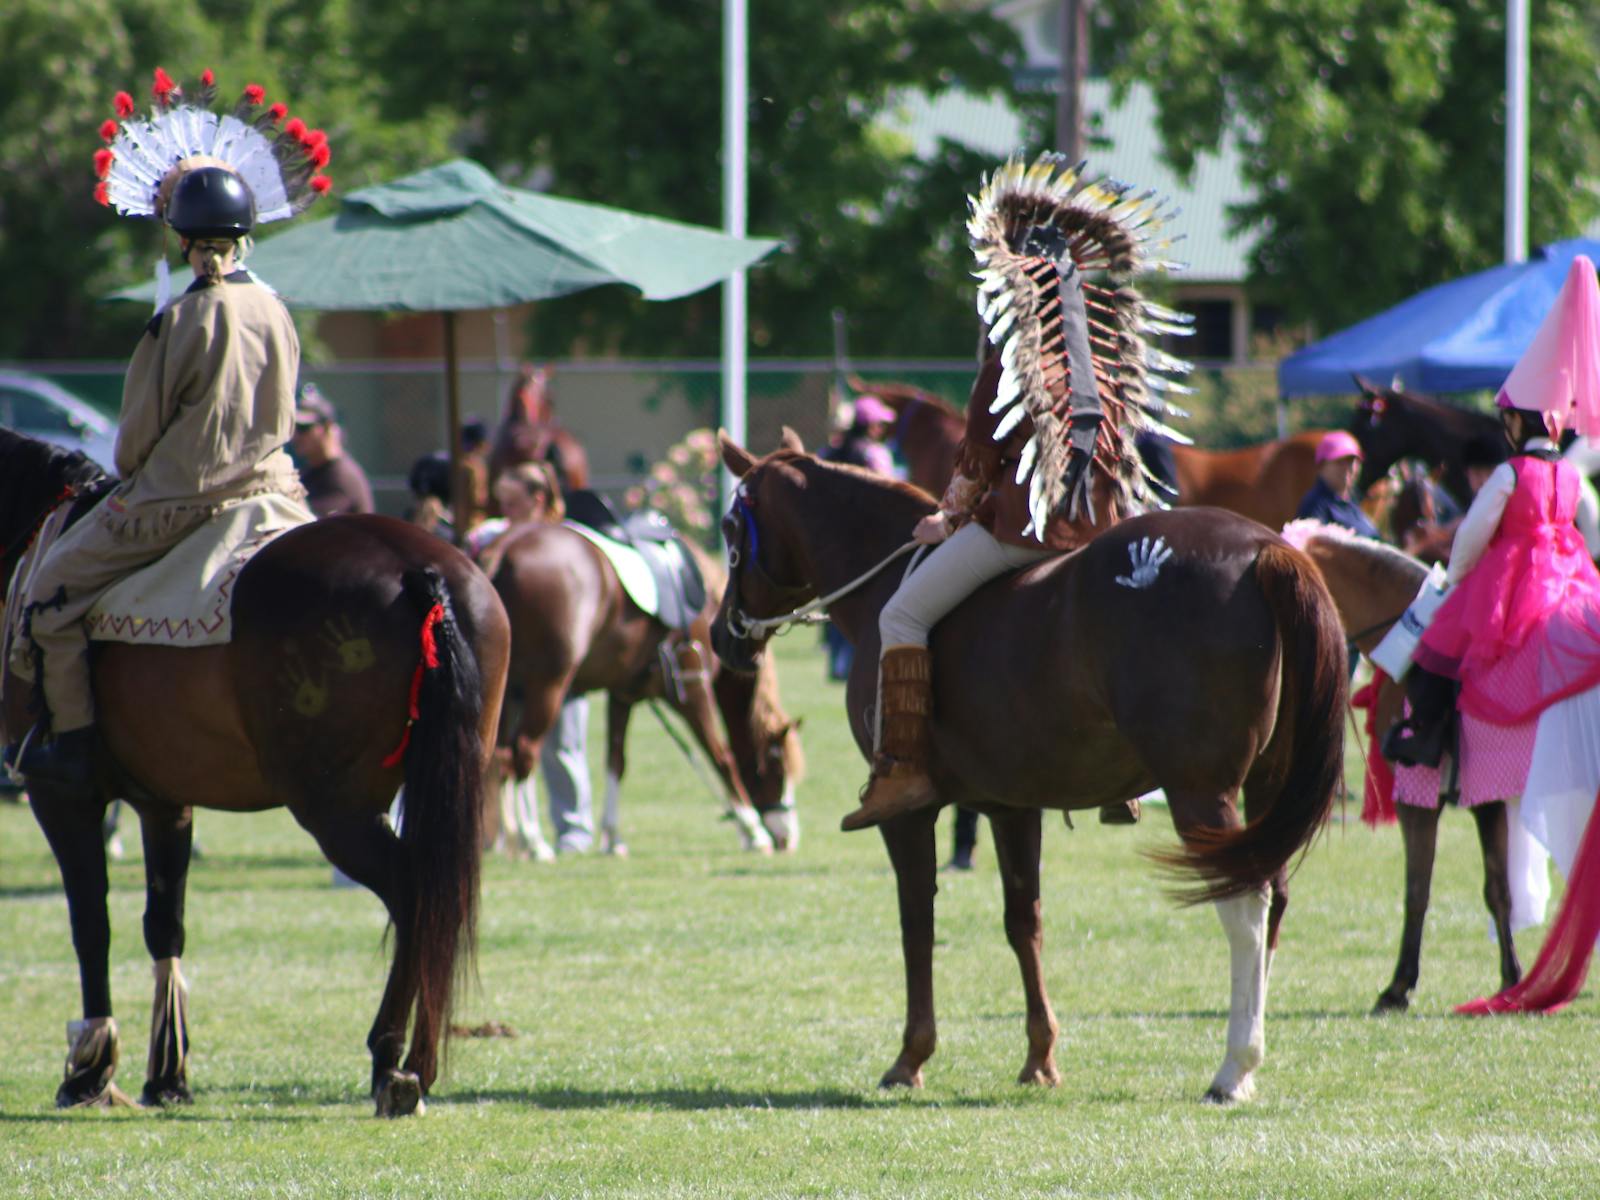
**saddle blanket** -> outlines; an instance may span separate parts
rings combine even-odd
[[[565,520],[564,525],[585,537],[603,553],[616,571],[629,598],[643,611],[652,616],[660,616],[660,592],[653,574],[641,553],[634,548],[604,535],[584,524]]]
[[[282,533],[316,518],[303,504],[280,494],[264,494],[229,503],[162,558],[109,588],[85,619],[91,640],[182,647],[222,644],[231,640],[231,599],[236,580],[251,556]],[[44,526],[19,566],[3,629],[10,667],[19,678],[33,680],[33,660],[21,635],[21,596],[37,561],[46,553],[64,528],[65,505]]]
[[[284,532],[316,519],[302,502],[270,492],[231,503],[156,562],[112,586],[89,612],[86,623],[91,640],[184,647],[224,644],[231,640],[231,599],[238,576],[253,555]]]

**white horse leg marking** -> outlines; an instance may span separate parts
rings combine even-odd
[[[781,841],[789,852],[796,851],[800,842],[800,831],[793,784],[786,782],[780,806],[764,813],[762,817],[763,824],[775,842]]]
[[[725,812],[734,819],[738,827],[743,849],[769,855],[773,852],[773,841],[753,807],[745,805],[735,805],[730,803]]]
[[[609,855],[626,856],[627,848],[620,838],[619,827],[619,801],[620,779],[613,773],[608,770],[606,778],[606,792],[604,801],[600,843],[602,852]]]
[[[1226,1054],[1207,1094],[1207,1099],[1223,1103],[1252,1099],[1254,1092],[1253,1073],[1264,1058],[1264,1014],[1266,998],[1266,933],[1268,898],[1264,888],[1215,904],[1229,942],[1231,966],[1231,991]]]
[[[506,824],[514,830],[522,848],[529,852],[537,862],[553,862],[557,856],[543,834],[539,815],[538,794],[535,774],[531,772],[527,779],[513,781],[510,814]]]

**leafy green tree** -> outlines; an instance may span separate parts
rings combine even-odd
[[[849,312],[853,354],[961,354],[970,351],[975,333],[963,226],[966,196],[990,161],[949,144],[937,161],[924,164],[874,123],[900,89],[962,87],[978,93],[1009,86],[1018,44],[1008,28],[983,11],[927,0],[768,0],[750,6],[749,229],[785,241],[785,252],[750,274],[751,330],[756,352],[769,355],[824,354],[831,348],[831,309]],[[511,183],[544,187],[556,194],[703,224],[721,224],[721,5],[714,0],[662,4],[657,0],[358,0],[367,5],[371,70],[388,81],[397,106],[433,106],[463,114],[458,145]],[[720,291],[668,305],[647,303],[611,287],[540,306],[533,335],[539,351],[713,354],[720,342]]]
[[[232,0],[202,5],[196,0],[8,0],[0,6],[0,358],[124,357],[150,313],[136,304],[101,304],[101,296],[150,272],[158,255],[177,246],[155,223],[119,219],[93,201],[93,156],[99,124],[112,114],[112,94],[125,89],[144,107],[154,66],[163,66],[181,82],[209,66],[229,91],[254,81],[328,131],[336,160],[329,169],[343,190],[443,157],[453,122],[445,113],[388,112],[381,82],[366,74],[351,47],[362,37],[348,0]]]
[[[1169,154],[1181,170],[1228,133],[1238,140],[1255,199],[1239,208],[1236,223],[1261,235],[1251,265],[1262,290],[1291,314],[1331,329],[1357,320],[1428,286],[1496,263],[1503,255],[1505,0],[1143,0],[1107,8],[1109,42],[1118,50],[1114,79],[1150,81],[1160,101],[1161,127]],[[1600,207],[1600,24],[1591,5],[1567,0],[1533,0],[1530,44],[1530,244],[1576,237]]]

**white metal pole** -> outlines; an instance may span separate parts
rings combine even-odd
[[[746,235],[747,49],[746,0],[724,0],[723,192],[725,232],[740,239]],[[721,420],[730,437],[742,446],[747,440],[746,403],[746,282],[744,270],[735,271],[725,283],[723,301]],[[731,503],[734,480],[725,469],[721,474],[721,512]]]
[[[1507,0],[1506,71],[1506,139],[1504,256],[1506,263],[1523,262],[1527,257],[1527,215],[1528,145],[1527,126],[1528,85],[1528,0]]]

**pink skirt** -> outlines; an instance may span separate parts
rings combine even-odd
[[[1461,713],[1461,751],[1460,806],[1469,808],[1492,801],[1510,799],[1523,793],[1531,763],[1537,720],[1530,720],[1514,726],[1496,725],[1467,713]],[[1395,767],[1395,802],[1429,809],[1437,807],[1440,778],[1438,769]]]

